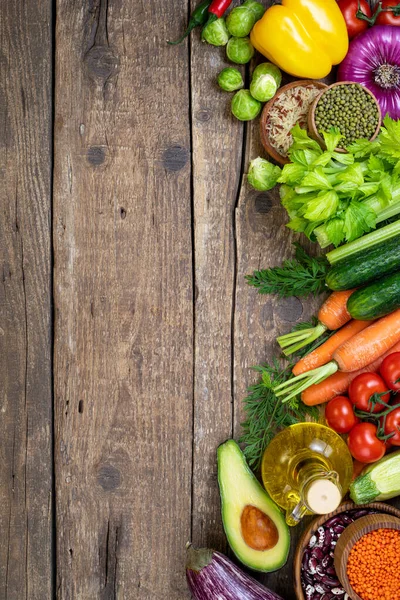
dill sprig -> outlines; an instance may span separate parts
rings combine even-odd
[[[264,450],[275,435],[284,428],[296,423],[304,421],[308,415],[314,420],[318,419],[318,408],[305,406],[298,398],[293,398],[289,403],[284,403],[276,397],[271,387],[288,380],[291,375],[291,364],[283,369],[275,358],[273,365],[266,365],[253,367],[261,376],[259,383],[249,387],[249,394],[244,400],[244,407],[247,419],[242,423],[243,433],[239,441],[245,444],[244,453],[249,464],[255,470],[259,468]]]
[[[281,297],[317,295],[326,292],[325,279],[329,264],[327,260],[324,256],[316,257],[311,257],[307,253],[298,243],[294,243],[295,249],[295,258],[285,260],[281,267],[275,267],[258,271],[254,271],[252,275],[245,276],[248,284],[258,289],[259,293],[264,294],[276,294]]]

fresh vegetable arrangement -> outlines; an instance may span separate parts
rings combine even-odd
[[[354,476],[349,495],[357,505],[392,498],[400,494],[400,384],[400,2],[356,0],[284,0],[267,8],[256,0],[247,0],[231,8],[231,0],[208,0],[195,7],[184,35],[170,45],[180,44],[196,27],[200,27],[202,41],[222,49],[230,65],[215,75],[220,90],[230,93],[231,114],[240,121],[252,121],[261,114],[261,144],[279,165],[260,155],[249,162],[247,181],[258,192],[268,192],[279,185],[279,199],[288,216],[287,228],[315,243],[319,251],[307,253],[301,243],[294,242],[294,255],[275,267],[261,268],[246,276],[247,283],[262,294],[290,297],[322,296],[317,317],[277,336],[277,359],[254,368],[260,377],[244,400],[245,417],[239,443],[229,439],[218,447],[217,458],[222,520],[228,542],[238,561],[253,570],[267,572],[281,568],[286,563],[290,546],[290,529],[306,514],[324,514],[334,509],[348,490],[354,463]],[[249,577],[222,554],[209,550],[188,549],[187,580],[194,599],[276,600],[280,597]],[[325,600],[347,596],[334,566],[335,544],[349,523],[375,510],[356,507],[330,518],[315,532],[303,553],[300,582],[306,600]],[[321,80],[336,66],[337,83],[327,87]],[[282,72],[303,79],[282,86]],[[400,584],[397,574],[391,583],[393,590]],[[268,447],[280,461],[270,460]],[[363,580],[371,581],[367,565]],[[339,448],[341,461],[333,456]]]

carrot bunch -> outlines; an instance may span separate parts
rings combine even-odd
[[[282,349],[284,354],[287,356],[297,351],[316,340],[327,330],[337,330],[350,321],[351,317],[347,309],[347,302],[354,290],[355,289],[333,292],[322,305],[318,313],[318,324],[314,327],[296,331],[278,337],[277,340]]]
[[[293,372],[298,374],[293,378],[273,388],[277,397],[285,396],[285,402],[311,387],[319,384],[340,371],[345,373],[354,373],[366,367],[379,360],[387,352],[400,342],[400,309],[374,322],[352,321],[342,329],[335,334],[294,367]],[[324,398],[324,402],[330,398]]]

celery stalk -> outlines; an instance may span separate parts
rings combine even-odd
[[[331,265],[332,265],[351,256],[356,253],[388,240],[396,236],[400,235],[400,219],[388,225],[387,225],[349,243],[339,247],[332,251],[326,254],[326,257]],[[390,205],[387,210],[394,209],[394,205]],[[400,203],[398,203],[398,212],[400,212]],[[390,217],[384,216],[385,219]]]

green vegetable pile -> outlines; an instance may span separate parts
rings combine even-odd
[[[296,125],[292,131],[294,142],[289,151],[290,162],[282,168],[278,182],[283,184],[280,189],[281,202],[288,212],[290,219],[288,227],[295,231],[304,233],[309,239],[318,241],[322,248],[332,244],[337,246],[346,241],[352,241],[375,228],[377,224],[400,213],[400,122],[386,117],[379,136],[372,142],[365,139],[358,140],[347,147],[348,154],[335,152],[342,137],[337,128],[331,128],[329,132],[324,134],[326,150],[322,150],[318,143],[309,137],[306,131]],[[275,181],[276,171],[270,174]]]

